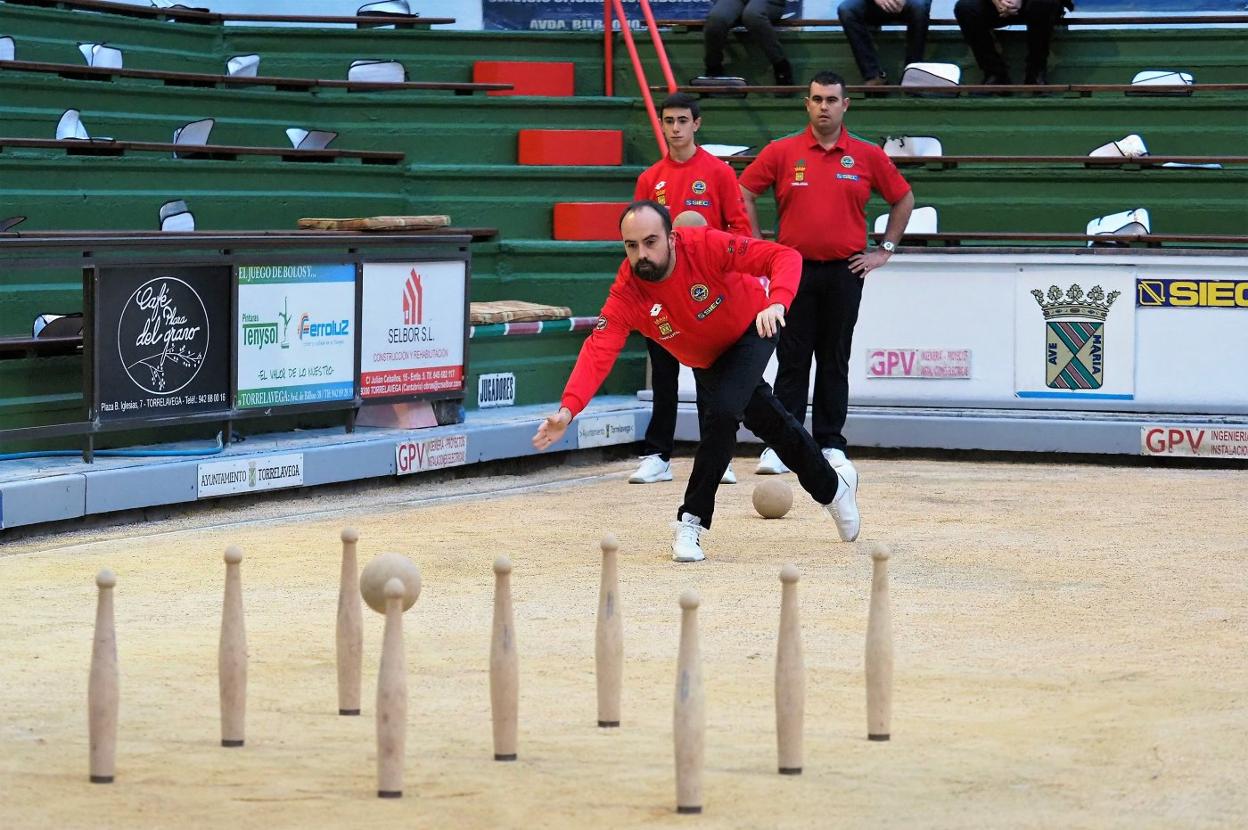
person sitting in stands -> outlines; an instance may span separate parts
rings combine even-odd
[[[786,0],[717,0],[709,11],[704,26],[705,59],[705,76],[720,77],[725,76],[723,51],[730,31],[735,25],[744,25],[759,43],[766,57],[773,67],[776,86],[788,86],[793,84],[793,71],[773,25],[780,20],[785,10]]]
[[[957,0],[954,12],[963,36],[984,75],[982,83],[988,85],[1007,85],[1011,83],[1009,70],[993,35],[993,29],[1025,22],[1027,33],[1027,52],[1024,80],[1026,84],[1047,84],[1047,64],[1053,29],[1066,9],[1074,9],[1074,0]]]
[[[865,85],[882,85],[888,82],[886,72],[881,68],[871,29],[887,24],[903,24],[907,26],[905,60],[903,66],[923,61],[929,22],[931,0],[842,0],[836,10]]]

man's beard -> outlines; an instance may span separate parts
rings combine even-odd
[[[632,268],[634,275],[641,280],[649,282],[657,282],[662,280],[666,274],[670,263],[670,256],[660,265],[644,259],[639,260]]]

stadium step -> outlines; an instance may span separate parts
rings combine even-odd
[[[521,95],[563,97],[574,96],[574,64],[569,62],[503,61],[475,61],[473,68],[473,83],[509,83],[513,85],[513,90],[501,90],[487,93],[491,95]]]
[[[573,241],[619,241],[619,219],[627,206],[628,202],[558,202],[554,204],[553,235],[554,240]]]

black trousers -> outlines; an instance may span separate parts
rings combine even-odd
[[[994,75],[1004,80],[1009,77],[1008,67],[996,44],[992,30],[1020,22],[1026,24],[1028,49],[1025,68],[1027,79],[1034,79],[1037,73],[1046,71],[1054,26],[1064,13],[1061,0],[1024,0],[1019,14],[1002,18],[991,0],[956,0],[954,13],[966,42],[971,49],[979,66],[985,75]]]
[[[845,449],[847,445],[843,432],[848,407],[848,371],[853,335],[862,295],[863,281],[851,271],[847,260],[823,261],[805,260],[798,290],[789,310],[777,350],[778,369],[775,389],[777,398],[800,425],[805,422],[812,356],[816,367],[813,402],[812,433],[819,447]]]
[[[731,28],[741,22],[758,42],[769,62],[774,65],[787,59],[773,24],[780,20],[785,10],[786,0],[717,0],[709,11],[704,24],[705,67],[708,73],[716,75],[723,73],[723,52]]]
[[[651,362],[652,414],[645,436],[644,455],[658,454],[666,461],[670,460],[674,445],[674,434],[677,418],[679,373],[680,363],[656,341],[647,339],[646,343]]]
[[[811,437],[777,399],[762,376],[776,345],[777,337],[761,338],[752,325],[710,368],[694,369],[702,433],[683,502],[677,513],[677,520],[684,512],[699,517],[703,527],[710,528],[713,517],[716,494],[723,474],[735,452],[737,431],[742,423],[775,450],[783,462],[796,473],[801,486],[820,504],[829,504],[836,495],[839,479]]]

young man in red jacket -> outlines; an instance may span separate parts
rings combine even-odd
[[[619,269],[594,330],[586,340],[563,393],[560,410],[542,421],[532,442],[541,451],[561,439],[573,418],[581,412],[609,373],[631,330],[662,343],[679,360],[694,369],[702,434],[684,500],[678,510],[673,555],[675,562],[702,561],[701,534],[711,527],[717,488],[735,449],[737,429],[742,422],[773,449],[797,475],[800,483],[834,520],[843,541],[854,541],[860,525],[856,499],[857,476],[853,468],[834,471],[813,439],[776,398],[762,377],[801,277],[801,255],[785,246],[697,226],[673,232],[667,208],[649,200],[632,203],[620,221],[627,258]],[[764,289],[756,274],[770,277],[770,289]]]
[[[667,155],[641,174],[636,182],[634,200],[652,200],[668,208],[677,227],[699,216],[713,228],[740,235],[752,235],[735,173],[729,166],[697,145],[695,136],[701,125],[700,105],[696,97],[683,93],[673,93],[661,103],[660,112],[663,132],[668,150]],[[670,457],[673,450],[678,403],[679,363],[658,342],[646,340],[651,363],[652,415],[646,431],[643,454],[639,466],[629,479],[629,483],[642,484],[672,480]],[[723,483],[736,483],[735,475],[730,465],[724,472]]]

